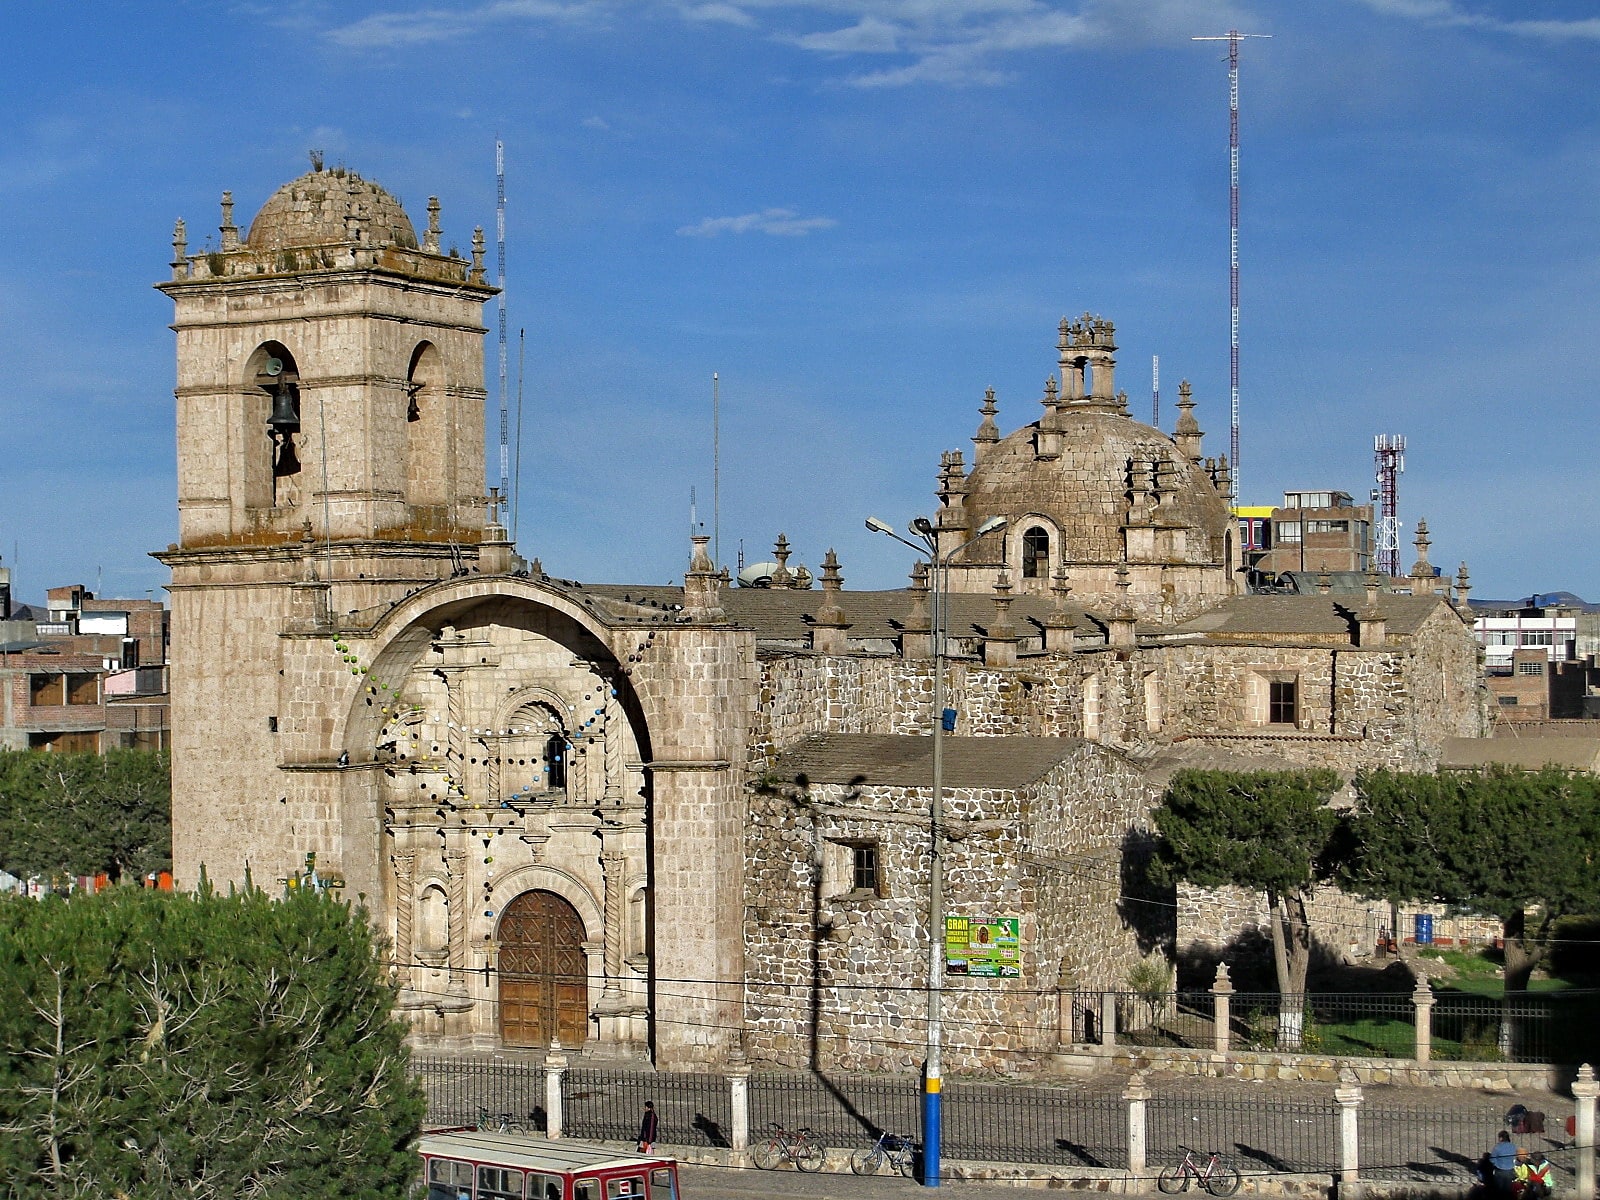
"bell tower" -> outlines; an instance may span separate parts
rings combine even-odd
[[[192,885],[202,862],[217,881],[239,877],[246,861],[277,874],[311,850],[336,857],[343,832],[325,797],[334,781],[309,778],[338,759],[287,683],[285,639],[337,635],[340,614],[387,605],[419,586],[476,568],[481,548],[503,536],[485,521],[483,303],[495,293],[484,276],[482,229],[473,236],[470,258],[442,248],[438,202],[431,198],[421,241],[400,202],[382,187],[342,168],[326,170],[313,154],[313,170],[277,189],[241,236],[225,191],[215,248],[191,254],[183,221],[174,230],[171,278],[156,285],[175,305],[179,541],[156,556],[171,568],[174,852],[179,879]]]

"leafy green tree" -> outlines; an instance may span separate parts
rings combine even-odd
[[[22,878],[105,873],[115,880],[169,869],[171,860],[170,805],[170,767],[166,753],[117,749],[103,755],[87,753],[0,752],[0,867]]]
[[[306,890],[276,902],[262,893],[177,895],[120,887],[91,897],[0,900],[0,1194],[8,1197],[257,1198],[272,1200],[324,1195],[374,1200],[408,1195],[418,1165],[410,1146],[425,1111],[363,910]]]
[[[1333,771],[1238,772],[1185,770],[1175,774],[1153,818],[1160,834],[1154,865],[1166,881],[1183,880],[1202,887],[1230,886],[1265,894],[1269,910],[1269,933],[1280,997],[1280,1043],[1288,1047],[1299,1046],[1306,976],[1310,959],[1310,937],[1305,905],[1316,884],[1330,878],[1338,850],[1338,817],[1328,804],[1340,781]]]
[[[1550,929],[1564,915],[1600,910],[1600,872],[1594,859],[1600,843],[1600,779],[1551,767],[1533,772],[1495,766],[1484,770],[1420,775],[1378,770],[1357,779],[1358,802],[1350,822],[1350,851],[1342,863],[1341,880],[1348,890],[1396,903],[1430,901],[1461,905],[1497,916],[1502,923],[1507,992],[1525,991],[1532,972],[1547,958]]]

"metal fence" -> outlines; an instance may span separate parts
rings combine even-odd
[[[1127,1170],[1129,1105],[1119,1092],[1087,1087],[951,1081],[944,1088],[944,1150],[951,1159]],[[1190,1084],[1176,1090],[1161,1089],[1145,1103],[1147,1161],[1152,1170],[1179,1159],[1181,1146],[1222,1151],[1246,1176],[1285,1173],[1333,1174],[1338,1170],[1340,1107],[1331,1099],[1289,1100],[1282,1095],[1226,1086],[1206,1092]],[[733,1119],[730,1082],[723,1076],[619,1067],[570,1067],[561,1082],[565,1133],[587,1139],[633,1141],[646,1100],[653,1102],[659,1115],[658,1140],[670,1146],[728,1147]],[[770,1123],[810,1127],[834,1150],[869,1146],[884,1130],[920,1140],[920,1081],[909,1077],[830,1077],[804,1071],[750,1075],[748,1091],[752,1137]],[[1465,1181],[1504,1123],[1507,1100],[1486,1098],[1481,1102],[1405,1108],[1362,1105],[1356,1109],[1361,1176],[1378,1180],[1456,1185]],[[545,1071],[541,1066],[504,1060],[417,1055],[412,1064],[428,1095],[430,1125],[465,1125],[506,1113],[538,1130],[545,1128]],[[1518,1137],[1522,1145],[1546,1151],[1569,1185],[1576,1155],[1561,1138],[1568,1110],[1546,1113],[1547,1134]]]
[[[1148,1103],[1146,1120],[1148,1155],[1152,1166],[1181,1157],[1180,1145],[1203,1151],[1222,1151],[1244,1175],[1284,1172],[1332,1172],[1338,1168],[1338,1108],[1331,1102],[1284,1102],[1274,1098],[1269,1104],[1258,1097],[1188,1093],[1158,1096]]]
[[[1210,1049],[1214,1043],[1214,996],[1209,992],[1149,994],[1118,992],[1115,1001],[1118,1041],[1128,1044],[1198,1049]]]
[[[638,1137],[645,1101],[653,1102],[658,1115],[658,1140],[677,1145],[729,1147],[732,1122],[729,1084],[721,1075],[698,1073],[647,1072],[622,1068],[574,1068],[567,1070],[563,1082],[564,1127],[569,1136],[600,1140],[632,1140]]]
[[[1318,993],[1290,994],[1242,992],[1233,997],[1230,1025],[1235,1049],[1250,1051],[1291,1052],[1375,1058],[1413,1058],[1416,1049],[1415,1006],[1409,993]],[[1298,1041],[1284,1019],[1285,1013],[1300,1015]]]
[[[413,1055],[412,1068],[422,1084],[428,1100],[427,1123],[441,1127],[477,1124],[486,1112],[492,1121],[503,1114],[540,1131],[546,1127],[544,1068],[540,1065],[487,1059]]]

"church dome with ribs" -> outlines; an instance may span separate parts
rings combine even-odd
[[[245,243],[253,250],[280,250],[360,241],[368,245],[417,249],[418,243],[414,228],[398,199],[377,184],[343,168],[312,171],[281,186],[261,208],[250,226]],[[352,221],[365,231],[362,236],[352,237]]]

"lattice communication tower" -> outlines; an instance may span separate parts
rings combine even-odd
[[[1376,543],[1378,571],[1390,577],[1398,577],[1400,573],[1400,526],[1398,516],[1398,478],[1404,469],[1405,435],[1375,435],[1376,497],[1379,507]]]

